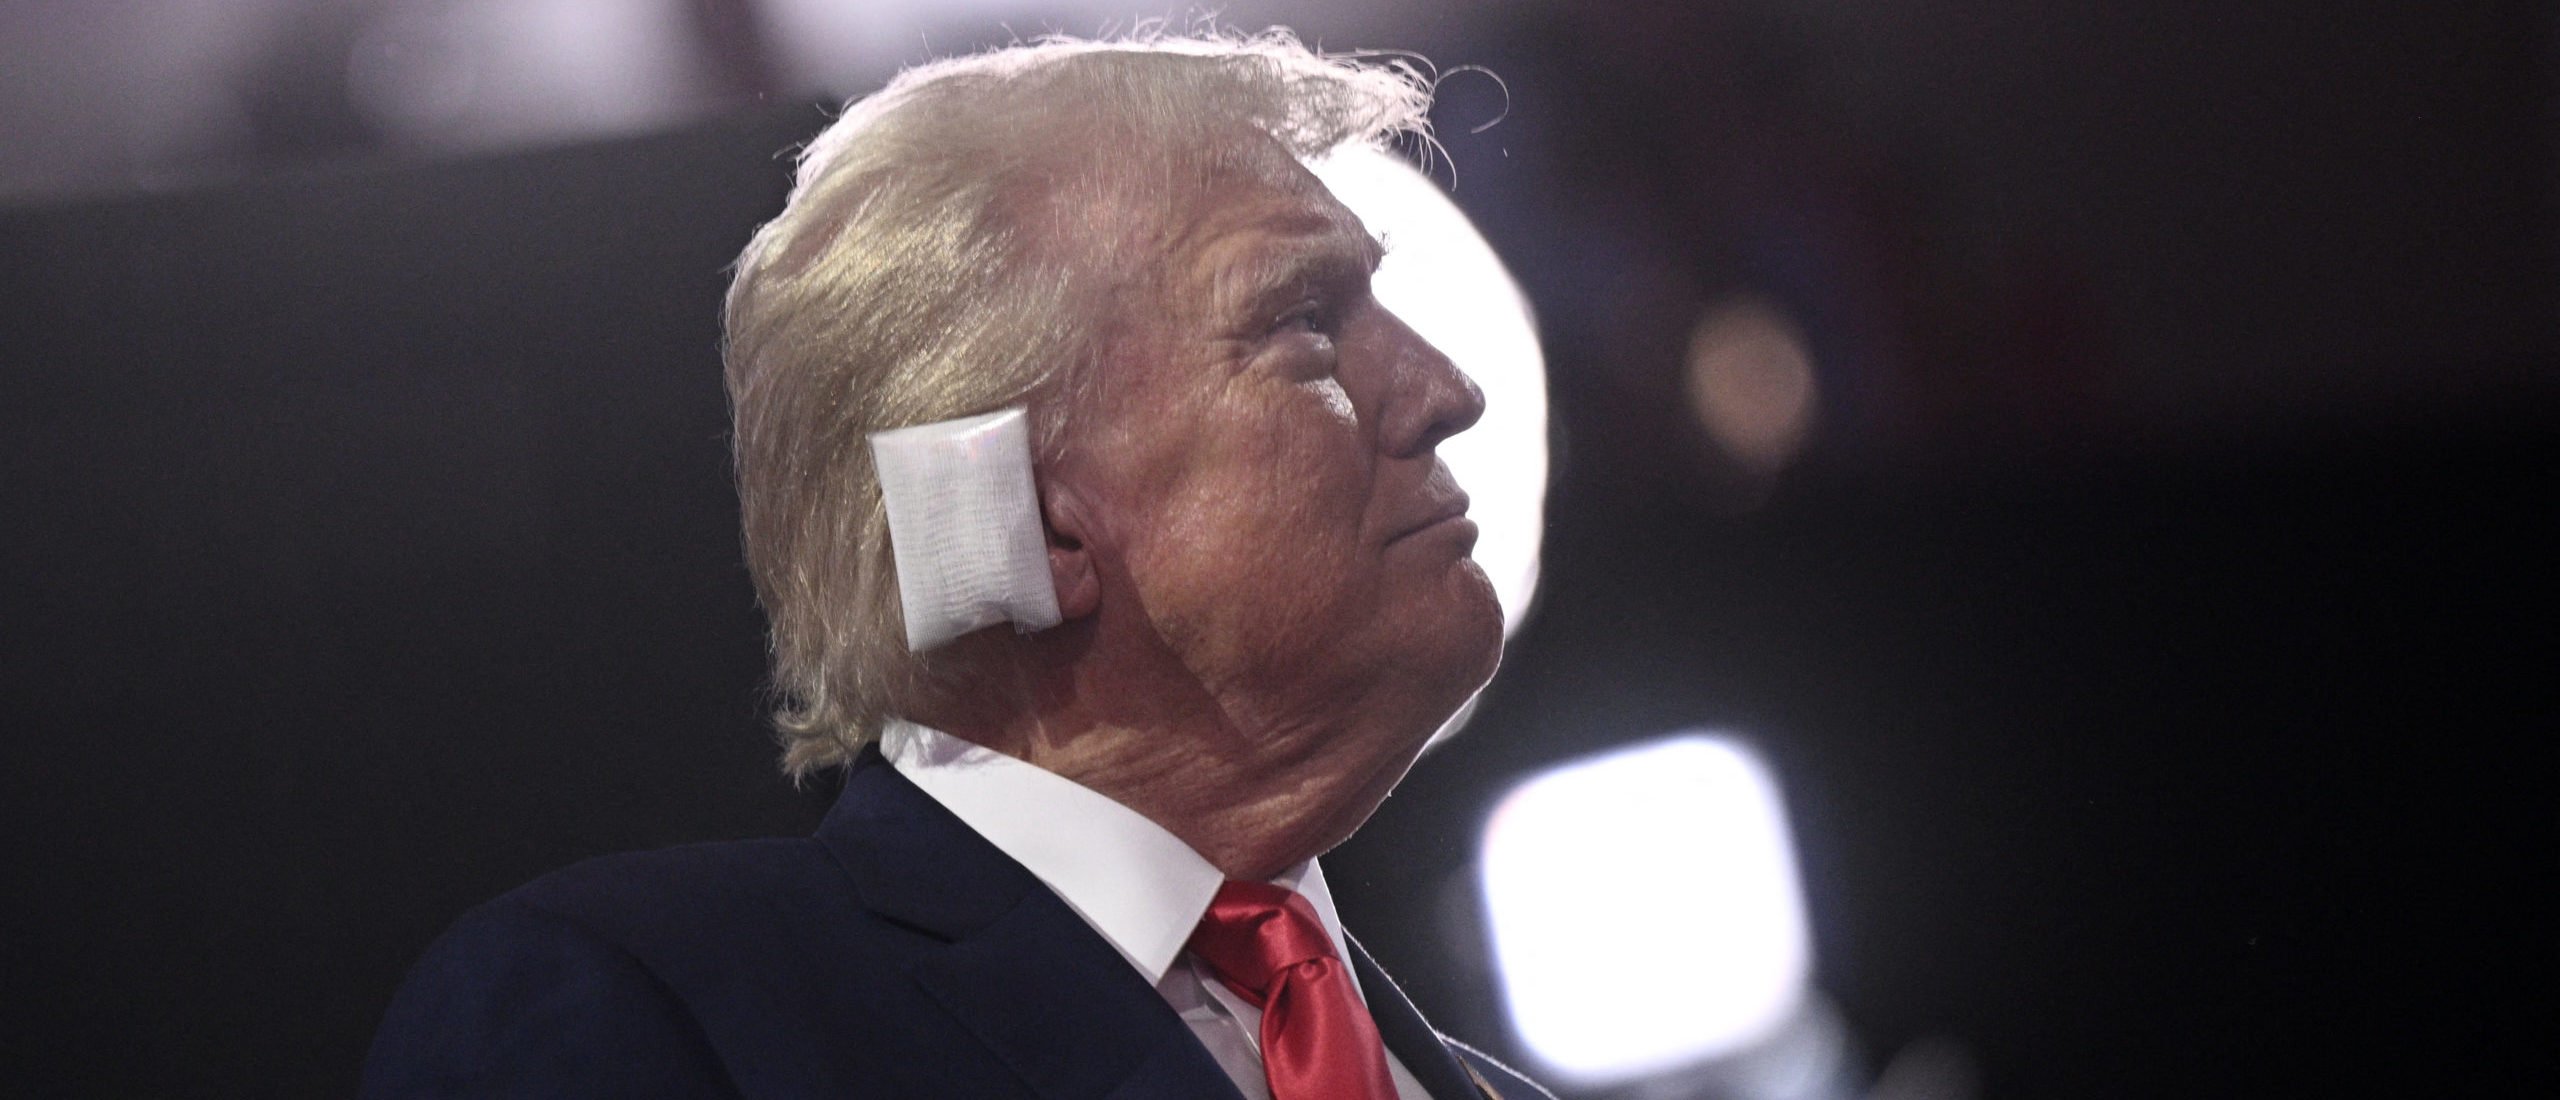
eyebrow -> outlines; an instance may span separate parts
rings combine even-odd
[[[1221,267],[1213,278],[1212,303],[1219,318],[1252,317],[1273,308],[1273,299],[1303,292],[1308,287],[1336,287],[1366,279],[1376,271],[1387,251],[1386,243],[1371,233],[1350,231],[1329,219],[1291,218],[1252,227],[1267,232],[1277,230],[1284,235],[1277,241],[1262,244],[1241,260]]]

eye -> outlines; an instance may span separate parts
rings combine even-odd
[[[1279,376],[1298,381],[1309,381],[1331,377],[1338,365],[1334,336],[1336,318],[1328,302],[1319,298],[1310,298],[1281,312],[1274,320],[1264,343],[1266,361]]]
[[[1274,323],[1271,330],[1273,336],[1304,334],[1330,341],[1333,324],[1330,310],[1319,300],[1309,299],[1283,312]]]

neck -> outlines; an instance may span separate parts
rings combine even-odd
[[[1187,676],[1141,676],[1074,662],[1041,675],[1014,700],[1030,704],[1002,714],[951,712],[923,717],[940,729],[1033,764],[1111,798],[1164,827],[1231,879],[1265,881],[1340,844],[1365,820],[1411,762],[1411,752],[1380,765],[1346,750],[1381,743],[1375,732],[1343,728],[1278,728],[1236,717],[1253,711],[1227,704]]]

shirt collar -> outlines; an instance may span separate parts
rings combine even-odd
[[[1225,876],[1178,837],[1139,813],[1091,789],[1016,758],[917,723],[894,719],[883,728],[882,755],[906,778],[1049,887],[1130,962],[1152,984],[1159,983],[1177,960]],[[1338,915],[1320,867],[1313,858],[1270,881],[1305,895],[1343,960],[1349,958]]]

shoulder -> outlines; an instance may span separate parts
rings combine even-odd
[[[366,1059],[365,1097],[634,1094],[720,1096],[733,1094],[721,1061],[684,1001],[632,951],[570,917],[528,902],[520,890],[484,905],[463,916],[429,948],[395,996]]]
[[[775,919],[774,900],[850,888],[821,844],[806,838],[777,838],[680,846],[594,858],[540,877],[483,907],[495,919],[512,912],[545,914],[619,941],[701,933],[726,924]]]
[[[411,984],[442,979],[490,980],[497,969],[609,956],[626,961],[670,989],[691,995],[706,978],[790,968],[794,951],[822,938],[838,946],[857,947],[869,922],[854,887],[824,846],[807,838],[781,838],[684,846],[594,858],[546,875],[465,913],[429,950],[412,976]],[[825,938],[807,934],[823,927]]]
[[[859,949],[859,902],[824,847],[802,838],[689,846],[593,859],[546,876],[467,912],[429,948],[393,999],[367,1061],[366,1095],[732,1095],[736,1091],[723,1061],[740,1053],[739,1036],[761,1032],[750,991],[790,985],[790,975],[805,969],[811,926],[826,921],[838,935],[822,938],[841,949]]]

